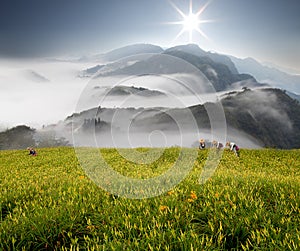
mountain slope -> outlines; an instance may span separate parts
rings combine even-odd
[[[267,147],[288,148],[300,148],[300,106],[299,102],[289,97],[284,91],[277,89],[262,89],[253,91],[246,88],[243,92],[234,93],[223,99],[222,103],[228,127],[237,129],[244,132],[263,143],[263,145]],[[199,128],[210,128],[210,121],[204,105],[198,105],[189,108],[193,114],[197,121]],[[173,123],[170,119],[165,116],[157,114],[155,118],[155,123]],[[176,113],[180,113],[184,114],[184,110],[177,109]],[[211,103],[206,105],[214,106],[215,104]],[[177,114],[177,118],[181,116]],[[148,124],[151,120],[149,118]]]
[[[244,73],[253,75],[259,82],[267,83],[275,87],[278,87],[293,92],[300,93],[300,76],[288,74],[277,69],[262,65],[254,59],[250,58],[242,59],[230,56],[231,60],[233,61],[237,68],[240,73]]]
[[[291,98],[282,90],[269,88],[253,90],[245,89],[241,92],[233,92],[229,94],[221,100],[225,115],[228,129],[247,135],[259,142],[263,146],[289,149],[290,148],[300,148],[300,106],[299,102]],[[91,119],[96,113],[105,123],[111,123],[116,113],[118,118],[112,125],[119,128],[121,131],[129,125],[133,132],[143,132],[148,133],[154,130],[160,130],[166,132],[173,132],[175,135],[179,133],[178,121],[183,134],[194,132],[195,128],[190,119],[189,114],[191,113],[195,119],[198,127],[201,131],[210,131],[210,121],[206,110],[209,106],[214,107],[216,103],[207,103],[204,105],[198,105],[187,108],[168,109],[164,108],[147,109],[143,108],[126,108],[118,109],[96,108],[93,110],[88,110],[70,117],[68,121],[72,118],[77,123],[77,127],[80,128],[80,123],[86,119]]]
[[[81,71],[80,72],[78,75],[80,77],[91,77],[95,74],[106,65],[96,65],[96,66],[89,68],[86,69]]]
[[[213,61],[212,59],[206,56],[199,56],[185,52],[181,50],[171,49],[173,50],[166,51],[162,53],[140,58],[140,57],[130,59],[130,61],[122,61],[109,64],[103,68],[102,72],[99,72],[98,77],[121,76],[128,76],[148,74],[158,75],[163,74],[189,74],[196,70],[187,66],[190,64],[194,66],[201,71],[212,84],[217,92],[229,89],[233,83],[250,79],[252,84],[257,82],[250,74],[235,74],[231,72],[227,65]],[[178,58],[181,60],[173,60],[172,57]],[[183,63],[184,61],[190,63]]]
[[[190,63],[196,67],[210,80],[214,87],[216,91],[220,91],[228,89],[232,83],[245,80],[250,79],[256,82],[254,78],[250,75],[246,74],[235,74],[231,72],[228,66],[222,63],[216,62],[207,56],[199,56],[180,50],[171,49],[173,50],[166,51],[163,53],[169,55],[183,59]]]
[[[285,92],[292,98],[298,101],[299,103],[300,101],[300,95],[298,95],[294,93],[287,91]]]
[[[91,60],[102,62],[110,62],[118,60],[122,58],[139,54],[152,53],[159,53],[164,52],[162,48],[158,46],[150,44],[132,44],[134,45],[130,45],[115,49],[106,53],[102,54],[95,55],[91,57],[84,57],[80,59],[80,61],[84,61]]]
[[[165,50],[165,53],[169,54],[175,51],[179,51],[188,53],[200,57],[207,57],[214,61],[214,62],[226,65],[230,71],[234,74],[238,74],[239,73],[234,64],[228,56],[219,54],[217,53],[207,52],[201,49],[198,45],[194,44],[188,44],[186,45],[181,45],[169,48],[170,49]]]
[[[300,148],[300,106],[299,102],[291,98],[284,92],[278,89],[262,89],[254,91],[246,90],[233,96],[225,98],[222,102],[224,109],[228,125],[243,131],[252,136],[260,140],[266,147],[291,148]]]

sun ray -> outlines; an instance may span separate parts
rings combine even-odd
[[[192,0],[190,0],[189,9],[189,14],[191,14],[193,9],[193,7]]]
[[[170,0],[168,1],[175,10],[184,18],[186,16],[174,3]]]
[[[208,23],[216,22],[216,20],[211,20],[213,19],[209,20],[199,20],[199,24]]]
[[[181,21],[173,21],[169,22],[165,22],[161,24],[172,24],[170,25],[177,24],[183,24],[183,22]]]
[[[189,43],[192,43],[193,39],[192,38],[192,32],[194,31],[190,30],[189,35]]]
[[[200,16],[202,14],[212,1],[213,0],[211,0],[207,1],[204,5],[204,6],[201,7],[196,14],[198,16]]]
[[[183,28],[176,36],[174,40],[175,42],[185,31]]]
[[[199,28],[195,30],[200,33],[205,39],[209,40],[208,36],[200,29]]]

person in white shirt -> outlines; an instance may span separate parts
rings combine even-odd
[[[230,148],[230,150],[234,152],[236,156],[239,156],[239,147],[235,144],[237,143],[232,142],[228,142],[227,141],[226,146]]]

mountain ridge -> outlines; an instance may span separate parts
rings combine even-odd
[[[265,147],[272,147],[285,149],[300,148],[300,103],[290,97],[283,91],[279,89],[270,88],[251,90],[247,88],[240,92],[234,92],[228,95],[221,100],[227,123],[227,127],[243,132],[259,142]],[[106,123],[111,123],[106,114],[113,118],[115,111],[119,114],[124,114],[123,118],[135,117],[132,123],[135,131],[144,132],[150,132],[154,130],[161,130],[166,132],[178,130],[177,122],[174,117],[181,120],[185,123],[187,131],[189,130],[189,125],[185,115],[189,110],[196,120],[198,128],[201,130],[206,130],[210,129],[210,120],[206,108],[210,106],[218,105],[214,103],[207,103],[203,105],[197,105],[185,108],[173,108],[169,109],[165,108],[96,108],[92,110],[83,111],[79,114],[74,114],[69,117],[66,122],[73,120],[80,127],[80,122],[87,118],[96,114]],[[140,119],[135,114],[144,114]]]
[[[250,57],[243,59],[238,58],[233,56],[229,56],[236,66],[239,72],[243,73],[247,73],[252,75],[260,82],[266,83],[279,88],[285,89],[292,92],[300,93],[300,76],[296,75],[292,75],[273,67],[266,66],[260,63],[256,60]]]
[[[239,73],[234,64],[231,60],[227,55],[223,55],[218,53],[214,53],[207,51],[205,51],[202,49],[196,44],[188,44],[186,45],[180,45],[169,48],[164,51],[164,53],[169,53],[173,51],[180,51],[195,55],[196,56],[203,57],[207,57],[216,62],[219,63],[226,65],[230,71],[234,74],[239,74]]]
[[[148,53],[159,53],[163,52],[163,49],[159,46],[151,44],[141,43],[136,43],[138,44],[134,44],[121,47],[102,54],[98,54],[88,57],[88,56],[80,58],[79,61],[83,61],[92,60],[100,62],[109,62],[121,59],[122,58],[134,55]]]
[[[100,65],[84,70],[82,75],[92,76],[90,75],[98,71],[98,77],[100,76],[104,77],[120,75],[138,75],[143,73],[154,74],[168,74],[185,73],[182,68],[182,64],[177,65],[176,59],[170,66],[170,59],[163,58],[164,55],[175,57],[189,63],[201,71],[212,84],[216,91],[221,91],[229,89],[232,83],[251,79],[251,81],[257,83],[254,77],[248,74],[239,74],[229,57],[222,55],[205,52],[198,46],[193,44],[189,44],[170,48],[160,53],[153,54],[152,56],[140,57],[132,55],[132,62],[122,61],[111,63],[104,67]],[[163,69],[161,68],[162,61],[166,61]],[[93,72],[90,74],[87,72]]]

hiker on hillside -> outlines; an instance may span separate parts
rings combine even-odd
[[[36,150],[34,148],[28,147],[27,150],[29,150],[29,155],[34,156],[38,155],[37,154]]]
[[[200,150],[205,149],[205,145],[206,147],[204,139],[200,139],[199,144],[199,149],[202,149]]]
[[[212,142],[212,147],[218,149],[216,150],[221,150],[223,148],[223,144],[222,143],[215,140]]]
[[[237,157],[239,157],[239,147],[233,142],[227,142],[226,144],[227,148],[228,146],[230,150],[234,152]]]

